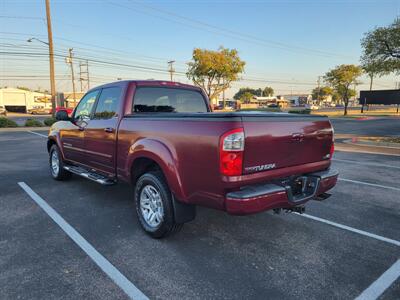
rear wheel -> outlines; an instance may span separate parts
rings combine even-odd
[[[137,215],[140,223],[145,232],[154,238],[162,238],[178,231],[182,228],[183,224],[176,223],[174,218],[172,202],[172,195],[164,178],[163,174],[159,171],[146,173],[139,178],[134,189],[134,195]]]
[[[66,170],[64,168],[64,163],[63,163],[61,154],[57,146],[55,144],[51,146],[49,154],[49,161],[50,173],[54,180],[64,180],[70,178],[72,174]]]

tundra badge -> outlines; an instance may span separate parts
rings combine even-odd
[[[256,166],[248,167],[245,168],[245,171],[250,172],[256,172],[266,170],[272,169],[276,167],[276,165],[275,163],[271,163],[271,164],[260,165]]]

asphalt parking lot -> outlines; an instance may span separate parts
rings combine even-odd
[[[400,157],[336,151],[333,164],[340,172],[341,179],[332,192],[334,196],[322,202],[310,201],[305,216],[283,213],[277,216],[269,212],[243,217],[230,216],[225,213],[199,207],[196,221],[186,224],[180,233],[167,239],[159,240],[151,239],[141,231],[135,216],[131,188],[124,184],[105,187],[75,176],[67,182],[54,182],[48,173],[48,159],[43,131],[38,134],[27,132],[0,132],[0,299],[128,299],[127,293],[109,277],[110,273],[102,271],[91,256],[74,242],[32,198],[18,183],[23,182],[52,208],[125,278],[133,286],[141,292],[135,296],[168,299],[242,299],[246,298],[259,299],[353,299],[358,296],[381,295],[380,299],[399,299],[400,293]]]

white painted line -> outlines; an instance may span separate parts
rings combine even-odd
[[[37,135],[42,137],[46,138],[49,136],[46,135],[31,131],[28,130],[27,132]]]
[[[395,263],[387,270],[374,282],[354,300],[374,300],[381,296],[387,288],[389,288],[400,276],[400,260],[396,260],[398,261]]]
[[[337,223],[324,219],[314,216],[306,214],[300,214],[296,213],[296,215],[297,215],[310,219],[324,223],[329,225],[349,231],[355,233],[372,238],[395,245],[400,247],[400,241],[395,240],[391,239],[371,233],[354,228],[344,225]]]
[[[361,181],[353,180],[342,178],[339,177],[338,180],[348,182],[359,184],[370,186],[382,188],[387,189],[398,191],[400,191],[400,188],[393,187],[389,186],[382,185],[370,183]]]
[[[340,162],[351,163],[363,165],[372,166],[382,167],[389,168],[393,168],[400,169],[400,164],[399,162],[399,166],[397,166],[382,164],[377,163],[361,162],[352,160],[340,159],[333,158],[332,161],[336,161]]]
[[[144,294],[101,254],[87,241],[70,225],[44,200],[37,194],[26,184],[23,182],[18,182],[18,185],[35,201],[37,205],[41,207],[58,226],[80,247],[100,268],[104,272],[132,299],[138,300],[145,299],[149,299]]]

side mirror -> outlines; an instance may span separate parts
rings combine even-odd
[[[68,115],[67,111],[63,110],[61,110],[57,112],[55,117],[57,121],[69,121],[70,119]]]

